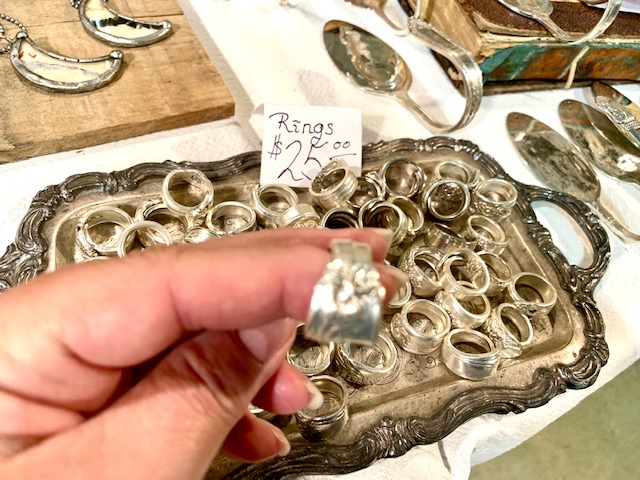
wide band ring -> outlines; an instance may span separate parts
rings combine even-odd
[[[391,331],[394,338],[400,347],[406,351],[419,355],[431,353],[438,348],[450,330],[451,324],[448,313],[440,306],[430,300],[416,299],[405,304],[401,311],[393,316],[391,323]],[[419,319],[414,318],[419,314]]]
[[[426,180],[426,176],[422,168],[415,162],[407,158],[402,157],[398,157],[389,160],[383,164],[378,173],[383,185],[385,196],[403,196],[409,198],[413,197],[419,194],[424,187]]]
[[[451,221],[459,218],[466,213],[470,205],[471,199],[469,190],[463,182],[453,179],[441,179],[433,183],[426,191],[423,204],[433,217],[441,221]]]
[[[405,196],[393,196],[388,198],[388,202],[400,208],[404,213],[407,219],[407,232],[403,241],[406,242],[411,242],[420,232],[424,226],[424,214],[420,207],[411,199]]]
[[[153,221],[162,225],[170,234],[174,244],[181,243],[184,241],[186,233],[194,224],[189,218],[170,209],[164,204],[160,198],[148,200],[140,204],[136,210],[135,219],[138,223],[146,220]],[[162,243],[162,239],[156,236],[151,230],[145,231],[140,231],[138,235],[143,246],[148,247],[153,244]]]
[[[245,232],[256,230],[257,220],[257,216],[253,208],[245,203],[234,201],[225,201],[216,205],[207,213],[205,222],[206,226],[211,232],[220,237],[235,235]]]
[[[269,184],[265,185],[255,185],[251,192],[251,205],[256,213],[258,222],[263,226],[267,228],[276,228],[276,219],[285,211],[291,207],[298,205],[299,199],[295,191],[288,186],[283,184]]]
[[[527,272],[523,272],[513,276],[510,281],[505,291],[505,296],[508,303],[512,303],[524,314],[530,317],[535,317],[548,314],[554,306],[557,300],[557,292],[554,286],[545,278],[538,274]]]
[[[293,344],[287,353],[287,361],[305,375],[310,376],[318,375],[328,369],[332,361],[335,345],[333,342],[325,343],[321,343],[308,339],[304,335],[304,324],[298,326]]]
[[[133,220],[129,214],[121,209],[106,205],[88,209],[80,218],[77,225],[76,241],[81,251],[83,256],[88,258],[100,256],[113,256],[117,254],[117,241],[125,228],[133,223]],[[98,229],[107,231],[102,232],[93,231]],[[129,240],[129,245],[133,242],[133,238]]]
[[[450,159],[438,163],[434,168],[434,174],[437,179],[454,179],[462,182],[470,189],[474,188],[477,184],[479,180],[478,172],[477,168],[473,168],[464,161],[455,159]]]
[[[500,356],[500,351],[488,336],[475,330],[467,329],[453,329],[445,338],[442,345],[442,355],[445,366],[455,374],[463,378],[476,381],[488,378],[494,374],[498,367]]]
[[[131,224],[124,229],[118,239],[117,244],[117,253],[120,258],[126,256],[129,247],[134,241],[136,234],[143,234],[148,235],[147,230],[151,230],[154,235],[150,235],[146,238],[159,240],[157,244],[171,245],[173,240],[170,234],[163,226],[156,222],[150,221],[144,221]]]
[[[309,378],[313,385],[320,391],[323,396],[323,405],[318,409],[311,409],[307,408],[295,413],[295,419],[301,434],[304,438],[310,441],[316,441],[327,440],[334,437],[345,427],[349,420],[348,405],[348,393],[344,384],[339,380],[328,375],[322,375]]]
[[[516,203],[518,194],[517,190],[513,184],[507,180],[496,178],[490,178],[483,181],[474,189],[472,210],[476,213],[492,219],[499,222],[505,219],[510,213]]]
[[[384,309],[384,313],[392,313],[402,308],[411,298],[413,292],[412,285],[410,279],[409,279],[402,283],[398,282],[398,287],[394,295],[385,307]],[[385,261],[386,268],[393,270],[402,270],[397,267],[393,266],[389,263]]]
[[[321,219],[320,226],[326,228],[332,229],[349,228],[359,228],[357,213],[349,207],[336,207],[325,212]]]
[[[531,343],[533,339],[533,329],[529,318],[525,315],[513,304],[503,303],[493,310],[489,318],[481,328],[494,342],[500,349],[500,355],[504,358],[514,358],[518,356],[522,353],[523,348]],[[511,330],[507,327],[507,323],[513,325],[517,333]]]
[[[482,294],[472,297],[468,300],[463,302],[459,301],[454,295],[441,291],[436,295],[435,300],[450,316],[451,323],[454,328],[467,328],[472,329],[477,328],[483,325],[489,317],[491,312],[491,305],[486,295]]]
[[[407,234],[408,226],[408,221],[404,212],[397,206],[387,201],[375,199],[369,201],[363,205],[358,214],[358,222],[360,228],[368,227],[381,228],[386,228],[393,231],[391,243],[391,247],[400,245],[404,240]]]
[[[406,250],[401,257],[398,264],[399,268],[406,273],[409,277],[413,292],[416,295],[424,297],[433,297],[438,291],[442,290],[442,286],[438,279],[437,260],[428,247],[421,247],[414,245]]]
[[[207,211],[213,202],[214,194],[214,186],[202,171],[194,169],[175,169],[165,176],[162,186],[162,199],[164,204],[171,210],[192,219],[198,225],[201,223]]]
[[[440,259],[449,253],[466,247],[467,243],[463,237],[458,233],[445,224],[435,222],[429,224],[425,230],[424,239],[424,244],[432,253],[436,259]]]
[[[512,273],[510,267],[504,259],[495,253],[483,252],[478,252],[478,256],[483,260],[487,268],[489,275],[489,285],[485,294],[490,297],[500,294],[507,286],[512,276]]]
[[[475,242],[476,246],[476,250],[498,254],[501,254],[507,246],[508,242],[507,236],[501,226],[494,220],[488,217],[481,215],[474,214],[469,216],[466,221],[465,233],[471,241]]]
[[[325,210],[337,207],[344,206],[357,190],[358,182],[356,175],[350,170],[348,165],[342,160],[334,160],[327,163],[314,177],[309,188],[309,192],[312,198]]]
[[[486,292],[490,283],[490,279],[487,267],[484,261],[474,252],[468,249],[461,249],[450,253],[439,261],[436,267],[438,272],[438,278],[445,292],[453,295],[462,302],[469,301],[475,297]]]
[[[352,209],[357,212],[367,201],[374,199],[384,200],[384,188],[381,180],[376,172],[368,172],[362,176],[357,177],[357,187],[353,195],[348,199],[346,207]]]
[[[337,239],[332,242],[334,259],[329,262],[323,274],[314,287],[305,329],[306,336],[324,343],[341,341],[363,343],[371,343],[375,341],[380,327],[385,290],[380,281],[380,275],[373,265],[370,245],[343,239]]]
[[[299,203],[298,205],[291,207],[283,212],[276,220],[277,227],[282,228],[286,227],[301,228],[316,228],[320,226],[321,220],[320,216],[312,205],[304,203]]]
[[[351,383],[358,385],[383,384],[391,381],[398,368],[398,353],[395,344],[387,335],[380,333],[377,337],[373,345],[357,345],[350,343],[343,343],[338,345],[336,355],[336,361],[339,367],[341,376]]]
[[[209,240],[219,237],[207,228],[201,227],[191,227],[186,233],[184,239],[184,243],[195,244],[202,243]]]

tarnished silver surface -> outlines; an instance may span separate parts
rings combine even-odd
[[[604,113],[628,140],[638,148],[640,148],[640,105],[633,102],[624,95],[605,83],[599,82],[593,82],[591,87],[596,106]]]
[[[491,338],[500,350],[500,356],[504,358],[514,358],[520,355],[525,347],[532,343],[534,331],[532,325],[528,317],[521,312],[515,305],[507,303],[503,303],[493,310],[489,318],[482,327],[483,331]],[[509,328],[508,324],[513,325],[513,328]]]
[[[563,127],[573,142],[579,149],[581,154],[602,172],[620,180],[632,183],[640,188],[640,149],[636,148],[604,114],[589,105],[573,100],[564,100],[559,107],[558,112]]]
[[[479,108],[482,96],[482,73],[471,55],[442,34],[418,19],[409,19],[408,24],[409,31],[426,43],[429,48],[449,58],[462,74],[467,102],[465,110],[460,120],[452,125],[445,124],[435,119],[413,100],[409,95],[409,90],[412,83],[411,71],[402,58],[388,45],[372,34],[352,24],[336,20],[329,21],[324,27],[324,42],[329,55],[336,66],[350,82],[365,91],[385,96],[390,96],[402,103],[431,131],[445,133],[461,128],[473,119]]]
[[[553,11],[553,6],[551,0],[497,0],[502,4],[514,12],[537,21],[545,27],[553,36],[559,40],[573,44],[583,43],[599,36],[608,28],[615,19],[622,5],[622,0],[608,0],[607,5],[599,21],[590,31],[585,34],[571,34],[561,29],[551,18],[551,14]]]
[[[317,442],[311,449],[293,421],[283,429],[293,446],[289,455],[256,464],[244,465],[226,458],[217,458],[206,478],[261,480],[293,474],[339,474],[363,468],[379,458],[402,455],[415,445],[436,442],[468,420],[486,412],[519,412],[545,404],[568,388],[577,389],[592,386],[608,358],[603,319],[593,299],[593,291],[606,269],[610,253],[607,235],[596,217],[586,205],[572,197],[546,189],[522,184],[510,179],[494,159],[470,142],[443,137],[436,137],[425,140],[404,139],[367,145],[363,149],[364,171],[375,171],[392,156],[404,155],[418,162],[430,176],[436,164],[446,159],[458,159],[477,169],[481,181],[496,176],[514,183],[518,192],[517,206],[502,224],[510,242],[502,256],[515,273],[525,270],[545,275],[557,287],[558,300],[548,319],[542,317],[533,343],[497,375],[473,384],[462,380],[447,369],[438,354],[417,356],[400,351],[399,372],[390,384],[349,388],[350,422],[329,442]],[[214,184],[217,201],[235,200],[250,201],[252,188],[259,178],[260,152],[249,152],[220,162],[179,164],[172,162],[139,164],[125,170],[109,173],[98,172],[76,175],[43,190],[35,196],[16,234],[16,239],[0,260],[0,291],[25,282],[39,274],[73,262],[78,249],[75,243],[75,229],[80,216],[97,203],[113,205],[133,214],[137,205],[146,199],[159,196],[163,177],[176,168],[199,168]],[[593,251],[591,264],[583,267],[572,266],[554,244],[549,233],[538,221],[529,203],[542,200],[553,203],[564,209],[581,228]],[[306,192],[300,191],[301,201],[307,202],[311,199]]]
[[[522,113],[512,112],[507,116],[507,129],[513,143],[522,158],[534,174],[543,182],[552,188],[561,192],[567,193],[592,206],[601,219],[607,223],[614,233],[624,240],[640,241],[640,235],[630,231],[616,219],[610,211],[603,206],[599,199],[600,193],[600,183],[594,170],[580,154],[572,143],[550,127],[532,117]]]

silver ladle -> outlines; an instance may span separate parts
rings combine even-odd
[[[622,5],[622,0],[609,0],[603,14],[597,24],[586,35],[578,36],[567,32],[561,29],[551,18],[551,14],[553,11],[553,6],[550,0],[498,0],[500,3],[514,12],[537,21],[541,24],[556,38],[564,42],[574,43],[572,44],[582,43],[595,38],[601,34],[609,27],[616,17]]]
[[[605,174],[622,181],[628,182],[640,188],[640,152],[609,120],[604,114],[589,105],[573,100],[564,100],[560,105],[558,111],[561,122],[569,137],[578,148],[584,157]]]
[[[472,120],[479,108],[482,96],[482,73],[469,54],[461,60],[462,54],[456,50],[449,50],[443,46],[444,38],[439,38],[437,32],[421,21],[409,18],[409,30],[416,33],[425,43],[430,42],[434,50],[444,54],[457,65],[462,74],[465,88],[466,104],[462,117],[452,125],[445,124],[435,119],[420,107],[408,94],[412,81],[412,76],[409,67],[396,51],[374,35],[352,24],[337,20],[330,21],[324,26],[323,35],[326,48],[333,62],[349,81],[364,91],[380,95],[393,97],[402,103],[425,125],[433,132],[446,133],[463,127]]]
[[[640,241],[640,235],[632,232],[625,227],[603,206],[599,199],[601,188],[600,183],[593,168],[582,157],[570,141],[548,126],[532,117],[518,112],[512,112],[507,117],[507,130],[513,144],[521,157],[536,177],[553,189],[570,195],[590,205],[601,220],[607,223],[615,234],[624,240]]]

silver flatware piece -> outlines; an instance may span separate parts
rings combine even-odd
[[[603,33],[609,27],[616,17],[622,5],[622,0],[609,0],[603,14],[598,22],[590,31],[583,35],[578,35],[566,32],[561,28],[550,18],[553,11],[553,6],[550,0],[497,0],[503,5],[518,14],[537,21],[542,25],[556,38],[564,42],[574,43],[572,44],[582,43],[594,39]]]
[[[640,152],[609,120],[605,115],[596,109],[584,103],[573,100],[564,100],[559,107],[558,112],[563,127],[574,144],[588,161],[602,172],[619,180],[631,183],[640,189]]]
[[[354,6],[371,10],[374,12],[383,20],[399,35],[403,35],[407,33],[405,26],[398,26],[395,22],[391,20],[385,12],[385,5],[387,4],[387,0],[343,0],[344,2]]]
[[[591,87],[596,105],[630,141],[638,148],[640,148],[640,106],[634,103],[624,95],[607,84],[600,82],[594,82]]]
[[[580,154],[572,143],[560,134],[545,124],[528,115],[512,111],[507,117],[507,130],[513,144],[521,157],[536,177],[553,189],[571,195],[591,206],[600,219],[609,225],[613,232],[624,240],[640,241],[640,235],[632,232],[625,227],[603,206],[599,199],[601,188],[600,183],[594,170],[590,165]]]

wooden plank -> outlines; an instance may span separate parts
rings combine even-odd
[[[22,80],[13,69],[7,54],[0,57],[0,162],[10,162],[34,156],[82,148],[146,134],[231,117],[234,112],[234,101],[225,84],[186,20],[176,0],[112,0],[108,3],[117,11],[125,15],[152,21],[166,19],[172,21],[174,33],[167,39],[146,47],[123,49],[125,64],[121,75],[112,83],[96,91],[79,94],[52,93],[40,89]],[[31,39],[43,48],[66,56],[84,58],[108,54],[114,48],[94,39],[83,30],[76,10],[70,7],[67,0],[40,0],[36,2],[12,2],[6,13],[20,20],[25,26]],[[5,21],[0,21],[10,37],[17,31]]]

